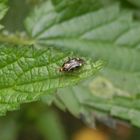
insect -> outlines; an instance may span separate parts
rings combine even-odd
[[[82,67],[84,63],[85,63],[83,59],[79,58],[69,58],[68,61],[65,62],[59,70],[61,72],[69,72],[77,69],[81,67],[81,65]]]

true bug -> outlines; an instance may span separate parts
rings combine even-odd
[[[65,62],[59,70],[61,72],[67,72],[75,70],[81,67],[82,65],[83,67],[84,61],[84,60],[80,58],[69,58],[68,61]]]

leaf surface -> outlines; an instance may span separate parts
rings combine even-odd
[[[106,67],[102,70],[100,75],[108,81],[114,87],[109,92],[111,95],[109,102],[108,101],[108,90],[104,87],[102,87],[102,90],[94,88],[91,96],[91,92],[86,86],[84,90],[81,85],[73,92],[73,88],[64,89],[64,92],[60,90],[60,93],[54,97],[53,102],[62,109],[64,110],[68,109],[71,113],[77,116],[84,110],[84,112],[91,111],[90,108],[111,114],[113,116],[123,119],[131,121],[135,126],[140,126],[139,119],[139,107],[140,79],[140,67],[139,63],[140,59],[140,54],[139,50],[140,46],[140,29],[139,22],[134,21],[132,12],[128,10],[121,10],[119,4],[115,4],[110,6],[101,7],[101,1],[95,2],[99,4],[96,8],[87,9],[82,11],[78,13],[79,7],[85,2],[81,0],[81,5],[76,4],[72,2],[69,2],[66,0],[61,1],[57,0],[47,1],[40,9],[36,8],[29,18],[27,18],[26,22],[26,27],[29,35],[36,39],[37,44],[45,45],[56,48],[62,48],[66,50],[70,50],[75,52],[80,55],[92,58],[95,60],[102,59],[107,63]],[[102,93],[103,93],[106,98],[102,98]],[[99,95],[97,96],[95,89],[97,90]],[[43,10],[43,7],[48,7],[46,6],[50,7]],[[99,82],[98,84],[102,86],[102,82]],[[90,1],[88,1],[87,4],[91,5]],[[75,11],[73,14],[68,11]],[[86,105],[86,110],[84,109]]]
[[[59,70],[62,65],[68,58],[68,57],[72,57],[73,55],[66,52],[65,53],[59,50],[57,50],[49,48],[44,48],[38,49],[33,46],[19,46],[15,45],[11,46],[8,44],[2,45],[1,43],[0,48],[0,100],[1,106],[0,113],[5,113],[5,111],[9,110],[13,110],[20,106],[18,104],[22,103],[34,101],[39,99],[41,95],[51,93],[59,88],[65,87],[67,86],[74,85],[80,81],[93,75],[101,68],[103,62],[99,62],[99,61],[95,63],[89,60],[87,60],[85,65],[80,69],[75,72],[71,73],[60,72]]]
[[[28,28],[28,25],[32,27],[30,31],[31,35],[36,38],[38,44],[40,44],[58,48],[62,48],[66,49],[71,50],[84,56],[88,56],[97,60],[102,59],[106,61],[107,65],[102,74],[108,78],[119,88],[127,91],[131,93],[138,93],[140,90],[139,81],[140,83],[140,65],[136,62],[140,62],[139,48],[140,32],[140,28],[139,23],[134,22],[132,17],[132,13],[129,11],[121,11],[118,4],[104,8],[97,9],[77,16],[72,16],[68,19],[60,19],[62,13],[63,15],[62,9],[57,12],[55,5],[53,5],[49,0],[47,4],[46,2],[46,6],[51,5],[51,10],[46,12],[42,13],[42,18],[46,19],[46,22],[41,21],[38,17],[33,14],[40,13],[36,11],[42,11],[37,8],[30,18],[26,20],[26,25]],[[42,25],[38,23],[45,23],[46,25],[48,27],[43,28],[43,26],[35,27],[34,25],[36,22],[31,23],[32,19],[36,20],[38,24],[36,25]],[[53,16],[49,14],[54,14],[53,20],[47,16],[53,17]],[[32,30],[33,29],[39,30],[38,31]],[[53,24],[49,23],[53,21]]]

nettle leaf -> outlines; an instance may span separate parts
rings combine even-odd
[[[103,72],[104,76],[105,76],[112,80],[115,84],[115,85],[124,90],[128,90],[130,92],[136,93],[140,91],[139,80],[140,82],[139,75],[140,66],[137,62],[140,60],[139,50],[138,52],[139,46],[139,39],[140,30],[139,23],[134,23],[132,19],[132,13],[128,11],[121,11],[118,5],[114,5],[107,8],[102,9],[84,14],[77,17],[72,17],[68,20],[64,20],[59,23],[58,22],[50,25],[48,24],[53,20],[48,17],[51,13],[55,13],[54,20],[59,21],[59,16],[63,13],[57,13],[52,4],[51,3],[52,8],[50,12],[46,12],[42,15],[44,19],[46,18],[47,23],[48,27],[44,28],[41,26],[38,27],[33,25],[38,25],[44,22],[35,16],[35,15],[26,21],[26,26],[30,25],[34,29],[42,31],[38,34],[37,30],[35,33],[31,29],[31,35],[37,39],[37,43],[51,46],[63,48],[75,51],[77,53],[97,59],[104,59],[108,64],[106,68]],[[39,22],[36,24],[35,20]],[[31,21],[34,21],[32,25]]]
[[[53,1],[48,1],[35,10],[25,22],[27,31],[28,31],[29,35],[35,39],[37,44],[41,44],[43,46],[48,46],[56,48],[61,48],[73,51],[80,55],[87,56],[96,60],[101,59],[105,60],[107,64],[103,71],[101,72],[101,76],[102,76],[113,84],[113,86],[121,92],[120,97],[115,94],[118,98],[111,98],[111,102],[106,105],[106,99],[102,98],[102,93],[100,93],[100,97],[96,98],[91,98],[91,93],[89,97],[91,103],[88,105],[100,110],[101,111],[106,111],[107,113],[120,118],[129,120],[135,125],[140,126],[139,121],[135,114],[140,114],[139,105],[137,105],[136,110],[133,104],[128,104],[128,98],[123,98],[127,92],[129,98],[133,99],[135,101],[136,96],[139,96],[140,90],[140,66],[138,62],[140,61],[140,54],[139,50],[140,46],[140,29],[139,22],[135,22],[133,19],[133,15],[131,11],[125,10],[121,10],[118,4],[100,8],[99,7],[91,10],[86,10],[89,12],[82,11],[82,9],[80,13],[77,12],[81,4],[72,6],[71,2],[68,3],[64,0],[61,2],[58,0],[51,0]],[[74,114],[79,114],[79,110],[87,103],[88,104],[88,99],[83,97],[86,93],[91,92],[86,90],[85,93],[81,91],[80,95],[76,101],[73,100],[76,95],[67,95],[67,93],[73,92],[69,89],[65,94],[54,99],[55,104],[64,110],[68,107],[68,110]],[[69,14],[69,11],[73,9],[73,7],[76,14]],[[129,113],[127,109],[131,107],[131,111]],[[137,98],[136,102],[139,102],[139,98]],[[84,3],[88,4],[88,0]],[[69,102],[69,98],[71,98],[71,102]],[[107,92],[104,93],[108,96]],[[63,6],[67,4],[67,7]],[[83,105],[83,99],[85,103]],[[99,90],[99,92],[104,92]],[[78,87],[81,89],[81,86]],[[119,99],[122,97],[122,100]],[[82,104],[80,101],[81,98]]]
[[[44,96],[42,97],[44,102],[49,103],[51,100],[50,104],[54,104],[62,110],[64,111],[68,110],[69,111],[75,116],[81,119],[90,125],[94,125],[96,119],[111,127],[115,128],[118,125],[116,124],[120,121],[110,118],[109,116],[117,117],[117,118],[131,122],[131,124],[136,125],[134,126],[140,127],[140,123],[139,119],[140,115],[140,102],[139,95],[132,96],[128,93],[117,88],[112,85],[112,83],[106,79],[102,77],[98,77],[93,80],[90,80],[77,85],[76,86],[59,89],[55,96],[49,95],[52,96],[48,98],[49,102],[45,99],[44,100]]]
[[[102,77],[100,77],[93,80],[89,82],[84,85],[81,85],[82,87],[86,89],[88,93],[92,94],[92,96],[84,101],[83,104],[86,104],[86,106],[90,107],[96,110],[101,110],[107,113],[110,113],[112,117],[113,116],[130,121],[133,125],[140,127],[140,120],[139,122],[140,113],[139,108],[140,110],[139,101],[140,100],[138,95],[135,95],[131,96],[130,94],[115,87],[114,86],[111,82],[106,79]],[[105,95],[100,95],[102,93]]]
[[[102,59],[106,60],[108,64],[106,68],[103,72],[103,74],[114,82],[116,86],[123,89],[133,93],[135,92],[139,92],[140,88],[139,84],[139,73],[135,71],[139,71],[139,66],[136,62],[140,59],[139,53],[136,49],[138,49],[139,33],[139,24],[133,24],[132,19],[132,13],[125,11],[121,11],[118,5],[113,6],[84,14],[77,17],[72,17],[68,20],[65,20],[60,22],[54,22],[48,18],[48,14],[52,17],[54,21],[59,21],[62,13],[61,12],[57,13],[52,4],[48,1],[50,3],[42,6],[45,7],[51,4],[52,7],[50,11],[41,12],[43,8],[36,9],[32,16],[26,20],[26,24],[27,28],[31,26],[28,30],[33,38],[35,38],[37,43],[42,44],[49,46],[53,46],[58,48],[69,49],[83,55],[91,57],[95,59]],[[49,10],[49,8],[45,8],[45,10]],[[44,22],[46,26],[43,26]],[[35,26],[39,24],[41,26]],[[138,35],[134,35],[135,32]],[[52,14],[55,16],[50,15]]]
[[[81,15],[89,13],[98,9],[102,6],[107,5],[113,0],[106,0],[106,2],[103,1],[105,0],[98,0],[100,1],[94,0],[88,0],[88,2],[84,0],[70,0],[72,1],[66,0],[49,0],[47,1],[39,6],[38,5],[26,20],[25,23],[25,27],[29,35],[37,39],[41,36],[40,35],[48,31],[49,28],[51,28],[57,24],[60,24],[65,21],[69,21],[71,18],[75,18],[80,16]]]
[[[85,65],[79,70],[75,72],[71,73],[67,73],[59,72],[59,69],[67,58],[73,56],[73,55],[66,52],[65,53],[53,48],[47,49],[49,48],[36,49],[35,47],[31,46],[12,46],[8,44],[2,45],[1,43],[0,48],[0,107],[0,115],[2,115],[8,110],[13,110],[18,108],[20,103],[22,103],[34,101],[38,99],[41,95],[46,94],[44,95],[51,93],[57,89],[57,88],[64,87],[71,85],[75,85],[75,84],[83,79],[84,79],[93,75],[101,68],[102,64],[102,63],[98,61],[98,62],[94,63],[89,60],[87,60]]]

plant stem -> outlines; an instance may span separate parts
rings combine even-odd
[[[29,39],[25,37],[15,36],[17,35],[6,35],[0,34],[0,42],[3,43],[7,43],[19,45],[32,45],[36,42],[33,40]]]

